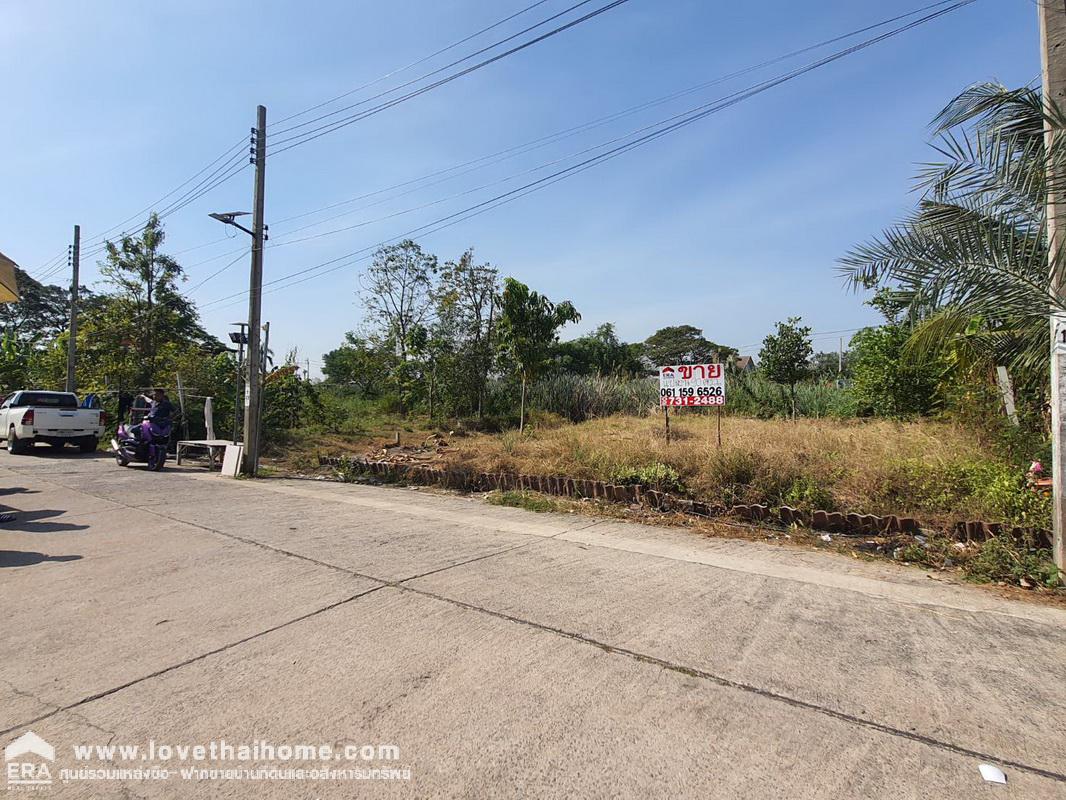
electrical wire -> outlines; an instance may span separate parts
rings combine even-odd
[[[406,65],[392,70],[377,78],[332,98],[285,117],[271,124],[268,128],[279,125],[331,104],[421,64],[434,58],[482,35],[544,4],[547,0],[539,0],[532,4],[502,19],[432,53]]]
[[[539,0],[514,13],[418,60],[390,72],[361,86],[278,121],[275,125],[291,120],[330,104],[451,50],[544,4],[548,0]],[[244,138],[198,172],[148,206],[113,226],[87,240],[83,249],[83,255],[91,257],[103,251],[106,244],[103,240],[130,222],[153,210],[159,204],[195,180],[235,151],[241,149],[246,141]],[[221,179],[212,181],[213,176],[225,171],[228,161],[173,203],[166,212],[159,212],[160,219],[175,213],[242,171],[226,172]],[[495,47],[591,1],[583,1],[535,25],[449,65],[413,80],[416,82]],[[56,273],[65,254],[64,252],[38,269],[47,277]],[[282,133],[327,118],[330,114],[279,131]],[[389,94],[413,83],[409,82],[384,93]],[[130,235],[137,235],[147,227],[143,226]],[[340,113],[353,107],[349,107],[334,113]],[[366,103],[376,98],[360,101]],[[617,4],[627,0],[618,0]]]
[[[83,255],[92,255],[96,242],[119,230],[125,225],[139,218],[198,178],[217,164],[228,157],[232,160],[232,154],[246,143],[246,139],[242,138],[240,142],[230,147],[206,166],[148,206],[113,226],[97,234],[86,238],[82,243]],[[38,268],[43,271],[48,269],[49,262],[42,268]],[[66,254],[56,256],[60,261]]]
[[[474,72],[528,48],[625,3],[630,0],[613,0],[613,1],[578,18],[503,52],[406,94],[359,113],[316,128],[292,136],[273,143],[272,146],[284,145],[279,149],[270,151],[267,156],[274,156],[291,149],[305,144],[361,120],[393,107]],[[583,0],[582,5],[590,0]]]
[[[679,129],[808,73],[971,4],[977,0],[960,0],[911,22],[771,79],[761,82],[730,96],[724,101],[719,101],[624,144],[531,182],[382,242],[297,271],[267,282],[265,287],[288,281],[270,291],[279,290],[350,265],[349,263],[338,263],[398,240],[416,237],[420,238],[481,214],[591,168],[610,159],[669,134]],[[205,308],[235,297],[247,295],[244,291],[203,304]]]
[[[304,128],[364,105],[375,100],[380,99],[454,67],[464,62],[483,54],[549,23],[593,1],[591,0],[579,0],[579,2],[520,31],[449,63],[389,89],[356,102],[306,121],[274,132],[274,135],[280,135]]]
[[[781,62],[916,15],[951,3],[956,0],[940,0],[925,6],[848,32],[732,72],[727,74],[555,133],[410,180],[278,220],[273,225],[278,225],[402,188],[410,187],[405,191],[315,222],[286,231],[283,235],[305,230],[431,186],[435,186],[476,171],[616,120]],[[564,159],[556,159],[548,164],[430,203],[373,220],[295,240],[276,242],[276,247],[343,232],[431,206],[511,179],[519,175],[545,168]],[[458,170],[463,171],[421,186],[413,186],[426,180]],[[200,262],[193,267],[223,258],[237,251],[227,251]],[[603,147],[622,138],[618,137],[595,147]],[[597,148],[593,147],[580,151],[569,158]],[[646,130],[649,126],[630,133]]]
[[[275,226],[343,206],[464,169],[459,174],[427,185],[436,185],[540,148],[619,119],[725,82],[858,35],[951,3],[956,0],[940,0],[923,7],[822,41],[700,83],[641,103],[611,114],[468,161],[442,169],[380,189],[274,221]],[[346,212],[288,232],[289,233],[339,218],[353,212]],[[403,196],[424,187],[418,187],[393,197]],[[361,210],[376,204],[372,203],[354,210]]]

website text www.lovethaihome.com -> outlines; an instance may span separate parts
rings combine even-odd
[[[85,781],[136,782],[169,780],[216,781],[348,781],[411,780],[411,768],[402,761],[399,747],[391,744],[313,743],[274,742],[262,739],[236,743],[221,739],[194,744],[164,743],[151,739],[145,744],[74,744],[64,753],[30,731],[10,743],[5,750],[6,775],[9,788],[43,789],[52,784]]]

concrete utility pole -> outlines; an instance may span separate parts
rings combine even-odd
[[[263,259],[266,150],[266,107],[261,105],[257,109],[257,125],[253,132],[253,162],[256,168],[255,172],[251,264],[248,325],[248,381],[245,399],[244,456],[243,473],[254,477],[257,473],[259,453],[260,404],[261,384],[261,302]]]
[[[1053,553],[1055,562],[1060,569],[1066,569],[1066,456],[1066,351],[1058,342],[1066,330],[1066,316],[1053,307],[1051,317],[1051,423],[1053,443],[1052,471],[1053,477]],[[1043,0],[1037,3],[1041,32],[1043,91],[1045,107],[1066,108],[1066,0]],[[1059,175],[1055,160],[1048,159],[1047,164],[1047,219],[1049,254],[1050,290],[1057,299],[1066,296],[1066,281],[1063,274],[1064,238],[1066,230],[1066,198],[1062,190],[1065,175]],[[1045,151],[1050,154],[1057,133],[1049,121],[1045,121]]]
[[[70,308],[69,333],[65,390],[71,393],[76,392],[76,381],[75,376],[76,354],[77,321],[79,290],[80,244],[80,225],[74,225],[74,232],[73,243],[71,251],[72,280],[70,294]]]

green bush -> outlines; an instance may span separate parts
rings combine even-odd
[[[503,491],[490,493],[487,498],[489,504],[519,508],[538,513],[544,513],[558,510],[559,504],[555,501],[543,495],[526,491]]]
[[[661,463],[656,463],[637,467],[631,466],[624,466],[616,467],[611,473],[609,479],[611,483],[622,485],[638,485],[647,486],[659,491],[676,492],[684,492],[684,487],[679,474],[675,469]]]
[[[790,401],[786,389],[768,380],[759,372],[738,373],[727,375],[727,409],[729,413],[763,419],[791,417]],[[846,390],[829,381],[805,381],[796,385],[797,416],[813,418],[842,418],[854,416],[854,401]]]
[[[907,417],[928,414],[933,410],[942,367],[935,363],[924,364],[912,363],[903,356],[904,347],[910,335],[910,329],[896,323],[862,329],[851,340],[850,349],[853,380],[850,390],[860,416]]]
[[[1062,575],[1053,562],[1049,549],[1032,549],[1016,543],[1006,536],[997,536],[989,539],[983,543],[977,553],[966,563],[965,570],[968,577],[979,582],[1006,581],[1012,583],[1026,582],[1047,587],[1056,587],[1062,584]]]
[[[784,504],[807,511],[822,510],[831,511],[836,509],[836,502],[830,490],[817,480],[807,475],[798,475],[792,482],[782,497]]]
[[[1049,498],[1030,489],[1027,485],[1024,471],[1016,466],[999,462],[963,460],[933,464],[917,459],[907,459],[889,467],[881,493],[886,506],[942,514],[964,511],[990,522],[1002,522],[1023,527],[1047,529],[1051,528],[1051,503]]]

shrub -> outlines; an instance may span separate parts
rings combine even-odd
[[[799,475],[794,479],[782,498],[784,504],[807,511],[822,510],[830,511],[836,509],[836,502],[829,488],[822,483],[808,475]]]
[[[558,510],[560,504],[543,495],[525,491],[504,491],[491,493],[487,498],[489,504],[519,508],[538,513],[544,513]]]
[[[1049,587],[1061,586],[1061,573],[1053,563],[1050,550],[1044,549],[1030,549],[1014,542],[1007,536],[997,536],[989,539],[983,543],[977,553],[967,562],[965,568],[967,576],[978,582],[1006,581],[1020,584],[1023,580],[1029,583]]]
[[[890,507],[923,511],[939,514],[960,513],[992,522],[1001,521],[1017,526],[1048,529],[1051,525],[1051,500],[1045,496],[1032,491],[1027,485],[1024,472],[1018,467],[1000,462],[969,460],[956,460],[933,464],[916,459],[907,459],[890,466],[886,473],[882,501]]]
[[[647,486],[659,491],[678,492],[684,492],[684,487],[679,474],[675,469],[661,463],[657,462],[652,464],[637,467],[631,466],[616,467],[611,473],[610,478],[611,483],[623,485],[638,485]]]
[[[728,413],[766,419],[791,416],[790,400],[784,388],[767,380],[761,373],[737,373],[727,376]],[[838,418],[854,416],[854,401],[847,391],[838,387],[835,383],[824,381],[809,381],[796,384],[796,408],[798,416],[817,418],[829,417]]]

